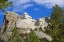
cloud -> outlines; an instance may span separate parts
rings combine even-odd
[[[33,2],[35,2],[37,4],[45,6],[47,8],[52,8],[52,5],[53,7],[56,3],[57,4],[62,7],[64,7],[63,3],[64,5],[64,0],[33,0]]]
[[[33,4],[30,4],[30,0],[8,0],[13,2],[13,7],[12,11],[13,11],[17,12],[22,11],[28,8],[29,7],[33,6]]]
[[[17,12],[22,11],[28,8],[29,7],[33,6],[33,4],[24,4],[26,5],[14,6],[13,11]]]
[[[19,5],[25,4],[30,2],[30,0],[9,0],[12,1],[14,5],[18,6]]]
[[[39,11],[40,9],[39,8],[35,8],[34,10]]]
[[[14,6],[13,7],[12,11],[13,11],[17,12],[22,11],[28,8],[28,7],[35,6],[34,2],[35,3],[38,5],[45,6],[47,8],[51,9],[53,5],[54,7],[56,3],[57,4],[62,7],[64,7],[64,0],[10,0],[8,1],[12,1]],[[35,10],[40,10],[36,8]],[[32,4],[32,2],[33,2],[33,3]]]

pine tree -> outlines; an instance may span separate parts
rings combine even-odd
[[[0,0],[0,9],[5,12],[6,12],[6,8],[10,7],[12,4],[12,2],[10,2],[7,0]]]
[[[9,39],[8,38],[8,42],[22,42],[21,38],[16,28],[15,27],[12,31],[12,33]]]
[[[47,32],[52,36],[53,40],[52,42],[64,42],[63,37],[64,39],[64,35],[62,38],[62,31],[64,31],[64,26],[62,21],[63,19],[63,9],[57,5],[56,5],[53,7],[53,11],[51,15],[51,20],[50,18],[48,28]],[[62,25],[63,25],[63,26],[62,27]]]
[[[51,20],[53,20],[55,24],[56,21],[56,23],[58,26],[62,21],[63,9],[57,5],[56,4],[54,8],[53,6],[53,11],[51,15]]]
[[[40,42],[39,38],[33,30],[26,36],[26,37],[24,41],[25,42]]]

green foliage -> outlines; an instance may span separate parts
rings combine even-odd
[[[20,36],[16,28],[15,27],[12,31],[12,33],[10,37],[7,42],[21,42],[22,41]]]
[[[36,33],[32,30],[26,37],[24,41],[25,42],[40,42],[39,37],[35,34]]]
[[[53,6],[53,11],[51,15],[51,21],[52,19],[51,23],[52,22],[59,25],[62,21],[63,9],[61,8],[57,5],[56,4],[54,8]]]
[[[41,42],[50,42],[45,38],[41,38],[40,41]]]
[[[10,7],[12,4],[12,2],[8,2],[8,0],[0,0],[0,9],[5,12],[6,12],[6,8]]]
[[[63,38],[64,40],[64,33],[63,35],[64,31],[64,23],[62,22],[63,18],[63,13],[64,15],[63,11],[64,10],[57,5],[56,4],[53,8],[53,11],[51,15],[51,19],[49,19],[49,25],[46,27],[49,29],[46,29],[46,32],[50,35],[52,36],[53,40],[52,42],[64,42]]]
[[[40,26],[39,31],[42,31],[42,27],[41,28]]]
[[[37,31],[37,28],[36,28],[33,30]]]

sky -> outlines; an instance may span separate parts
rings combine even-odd
[[[29,13],[27,14],[33,17],[32,18],[37,20],[39,18],[46,17],[50,17],[51,13],[53,9],[53,5],[54,7],[56,3],[57,4],[62,8],[64,8],[64,0],[8,0],[13,2],[13,6],[12,6],[6,9],[11,12],[15,12],[20,15],[21,15],[25,12]],[[2,26],[3,21],[5,13],[3,13],[0,9],[0,26]]]

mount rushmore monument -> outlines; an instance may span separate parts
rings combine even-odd
[[[46,17],[40,18],[37,20],[33,19],[32,17],[28,15],[29,14],[25,12],[21,15],[16,14],[18,13],[12,12],[7,12],[5,16],[4,15],[4,19],[1,29],[1,35],[2,35],[1,39],[5,40],[4,41],[8,39],[6,38],[9,38],[12,32],[12,30],[15,26],[19,32],[20,33],[29,33],[31,29],[34,30],[35,28],[39,28],[42,27],[42,30],[46,30],[43,28],[45,27],[49,24],[47,22],[49,21],[46,21],[50,18]],[[35,15],[35,17],[36,17],[36,16]]]
[[[25,28],[28,34],[30,29],[35,30],[33,29],[38,28],[42,27],[43,31],[45,26],[46,27],[48,24],[47,23],[47,19],[49,18],[40,18],[37,20],[31,18],[33,17],[29,16],[26,12],[24,13],[20,16],[19,17],[16,22],[16,27],[19,29],[23,28],[24,30]]]

